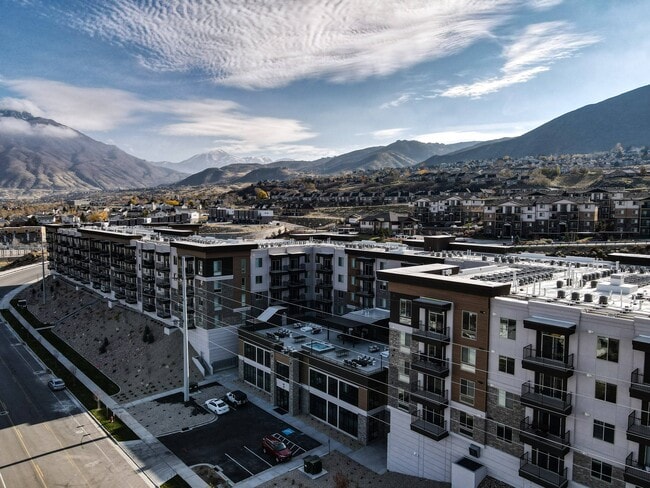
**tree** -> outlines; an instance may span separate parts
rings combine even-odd
[[[268,193],[264,190],[258,187],[259,188],[255,188],[255,194],[257,198],[261,200],[268,199],[269,197]]]

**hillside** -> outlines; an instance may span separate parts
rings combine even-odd
[[[114,146],[104,144],[68,127],[51,120],[33,116],[28,113],[0,109],[0,188],[22,191],[41,190],[53,191],[106,190],[112,189],[152,187],[177,181],[182,176],[175,171],[157,167],[125,152]]]
[[[556,118],[521,136],[491,143],[484,143],[479,146],[454,152],[448,155],[431,157],[424,164],[431,166],[450,162],[499,158],[507,155],[514,158],[529,156],[561,154],[581,154],[608,151],[620,142],[624,147],[637,146],[650,146],[650,84],[597,103],[585,106]]]

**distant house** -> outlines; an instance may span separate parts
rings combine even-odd
[[[415,235],[417,231],[419,220],[408,215],[404,214],[400,214],[393,212],[385,212],[380,214],[359,219],[359,226],[361,232],[376,234],[385,233],[389,235],[394,235],[398,234],[405,235]]]

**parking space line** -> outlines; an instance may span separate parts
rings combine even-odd
[[[226,453],[224,453],[226,457],[227,457],[236,464],[247,472],[252,476],[254,476],[254,473],[253,473],[242,465],[229,455]]]
[[[306,452],[306,450],[297,444],[291,441],[287,438],[278,433],[276,433],[272,436],[284,443],[289,448],[292,453],[292,457]],[[295,452],[293,451],[295,447]]]
[[[243,447],[252,454],[254,455],[265,463],[272,467],[273,465],[263,458],[250,449],[246,446]]]

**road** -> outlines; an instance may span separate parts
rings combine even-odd
[[[23,284],[31,282],[42,277],[42,269],[41,265],[31,265],[13,270],[0,273],[0,300],[13,289]]]
[[[136,471],[136,467],[126,459],[125,455],[114,442],[79,405],[67,391],[53,392],[46,385],[51,376],[45,372],[42,365],[0,318],[0,488],[35,487],[128,487],[137,488],[150,486]],[[0,275],[0,300],[12,287],[38,277],[41,270],[39,266],[31,269]]]

